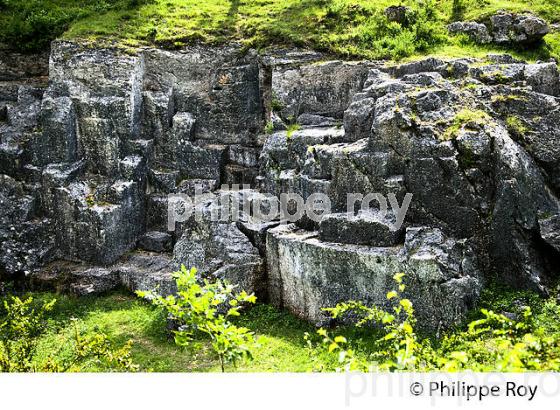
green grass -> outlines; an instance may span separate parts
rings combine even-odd
[[[139,365],[141,371],[170,372],[220,372],[219,360],[213,353],[207,340],[198,339],[187,349],[178,347],[170,337],[165,318],[162,312],[142,299],[120,293],[79,298],[49,293],[33,293],[35,301],[58,299],[54,309],[48,316],[49,324],[47,333],[40,338],[37,356],[39,361],[55,352],[60,357],[69,354],[76,324],[85,333],[104,333],[118,346],[132,338],[133,342],[132,356],[135,363]],[[324,348],[315,347],[313,351],[308,347],[304,337],[307,332],[315,337],[315,342],[320,342],[315,333],[316,328],[286,312],[264,304],[259,304],[245,311],[237,323],[255,332],[257,342],[251,347],[255,360],[239,362],[236,368],[229,366],[226,371],[255,372],[304,372],[322,369],[333,369],[337,367],[336,355],[328,354]],[[544,300],[534,293],[515,291],[495,285],[491,285],[483,291],[477,308],[471,311],[464,323],[449,333],[454,334],[465,328],[468,322],[481,318],[480,307],[500,313],[507,312],[519,314],[525,306],[530,306],[534,313],[536,323],[545,335],[552,336],[560,334],[560,307],[552,300]],[[364,359],[373,351],[374,341],[381,336],[380,332],[371,329],[343,328],[334,332],[347,337],[358,358]],[[111,370],[92,362],[84,371],[106,371]],[[436,347],[439,342],[433,338]]]
[[[132,353],[135,364],[139,365],[141,371],[169,372],[220,372],[219,360],[213,354],[207,340],[197,340],[187,349],[176,346],[166,327],[166,320],[160,311],[146,302],[133,296],[118,293],[102,296],[77,298],[65,295],[56,295],[49,293],[33,293],[35,300],[57,299],[54,311],[49,316],[49,332],[41,337],[38,352],[38,359],[47,357],[53,351],[62,356],[67,354],[76,324],[85,333],[100,332],[105,333],[114,343],[123,344],[131,338],[134,342]],[[259,304],[245,312],[239,320],[240,324],[249,328],[256,334],[256,343],[252,349],[254,360],[241,362],[236,368],[228,367],[227,371],[256,372],[304,372],[313,370],[316,365],[304,339],[305,332],[315,334],[315,327],[285,312],[264,304]],[[371,332],[347,329],[343,331],[365,349],[370,339]],[[88,367],[88,371],[105,371],[110,370],[96,365]],[[325,356],[321,360],[332,361],[332,358]]]
[[[518,12],[532,11],[553,22],[560,21],[560,0],[531,0],[510,2],[493,0],[426,0],[422,2],[407,0],[399,2],[411,6],[413,11],[407,24],[389,23],[382,12],[387,6],[399,3],[393,0],[126,0],[106,0],[95,2],[80,0],[0,0],[0,40],[24,49],[42,48],[51,39],[57,37],[103,42],[128,47],[147,45],[178,47],[197,42],[216,44],[235,41],[247,46],[261,48],[273,45],[307,47],[336,54],[344,58],[399,59],[433,54],[454,57],[471,55],[504,50],[490,47],[480,47],[448,35],[444,26],[454,19],[482,19],[500,8]],[[546,45],[520,54],[530,54],[534,59],[560,55],[560,37],[556,33],[548,36]],[[458,13],[453,7],[454,3],[462,5]]]
[[[479,110],[463,109],[456,114],[451,123],[444,133],[441,137],[444,140],[449,140],[453,139],[457,137],[459,132],[463,127],[467,128],[478,127],[482,127],[491,120],[490,116],[486,112]]]

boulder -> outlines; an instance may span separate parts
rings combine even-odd
[[[491,43],[493,39],[490,35],[487,27],[483,24],[471,21],[467,21],[465,22],[456,22],[452,23],[447,27],[450,33],[453,34],[461,33],[467,35],[474,41],[480,44],[486,44]]]
[[[399,24],[403,25],[407,23],[407,15],[410,11],[410,8],[403,6],[388,6],[384,11],[385,16],[386,16],[388,21],[393,22],[399,23]]]
[[[525,67],[525,77],[528,85],[530,85],[535,92],[551,95],[556,97],[560,97],[560,75],[558,70],[557,63],[552,63],[530,64]]]

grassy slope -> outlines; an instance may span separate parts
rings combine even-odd
[[[34,10],[41,7],[61,20],[56,23],[64,28],[59,32],[66,38],[83,38],[93,40],[108,40],[131,46],[154,44],[169,46],[179,46],[193,42],[220,43],[233,40],[257,47],[273,44],[306,46],[335,53],[344,57],[365,58],[400,58],[428,54],[458,56],[483,54],[494,49],[477,47],[447,36],[444,27],[452,19],[478,19],[499,9],[534,12],[553,22],[560,21],[560,0],[536,0],[514,1],[490,0],[461,0],[464,9],[453,9],[454,0],[432,0],[437,17],[429,17],[417,27],[407,29],[387,23],[382,14],[386,6],[400,3],[396,0],[109,0],[99,2],[87,2],[83,0],[30,0],[0,0],[8,4],[23,3]],[[560,36],[552,33],[546,41],[553,46],[552,52],[543,48],[529,57],[545,57],[549,54],[560,56]],[[400,1],[418,8],[416,0]],[[0,21],[8,21],[11,14],[5,12]],[[0,35],[9,27],[3,24],[0,28]],[[422,39],[427,39],[424,45]]]
[[[428,54],[433,54],[449,56],[482,55],[492,51],[501,51],[488,47],[483,48],[464,43],[452,38],[447,38],[426,48],[418,47],[418,40],[408,32],[394,27],[386,27],[378,22],[383,20],[381,13],[387,6],[400,3],[393,0],[161,0],[155,0],[133,12],[117,12],[95,18],[85,19],[73,25],[65,36],[69,38],[81,37],[96,39],[115,35],[127,44],[134,45],[150,42],[179,46],[194,40],[216,43],[234,39],[256,47],[276,43],[303,46],[332,52],[347,57],[370,58],[398,58]],[[532,11],[552,21],[560,21],[560,1],[534,0],[509,2],[498,0],[463,0],[466,12],[454,18],[477,19],[501,9],[507,9],[518,12]],[[444,26],[453,19],[453,0],[435,0],[438,16],[435,26],[443,30]],[[550,35],[549,40],[555,45],[551,55],[560,55],[560,41],[558,35]],[[531,58],[540,57],[548,53],[539,52],[537,56],[531,55],[525,56]],[[401,3],[417,3],[405,1]]]

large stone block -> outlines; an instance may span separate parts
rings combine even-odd
[[[335,306],[339,301],[358,300],[370,305],[387,306],[386,292],[394,288],[393,275],[398,272],[405,272],[407,276],[406,282],[409,286],[406,294],[412,301],[419,319],[419,326],[425,329],[436,330],[450,326],[461,321],[468,310],[475,302],[481,287],[478,271],[470,258],[468,247],[464,243],[445,238],[438,230],[412,230],[408,232],[405,247],[371,247],[354,245],[326,243],[317,238],[317,233],[297,230],[286,225],[268,230],[267,243],[267,262],[271,303],[287,308],[296,315],[318,324],[324,324],[328,319],[322,308]]]
[[[273,67],[272,76],[272,96],[274,105],[278,106],[280,115],[285,119],[291,118],[295,120],[300,114],[307,113],[342,118],[343,113],[348,107],[354,94],[362,89],[369,72],[374,66],[368,63],[359,63],[334,61],[319,63],[315,62],[300,65],[288,64],[284,66],[280,65]]]
[[[145,72],[145,88],[156,92],[168,92],[173,89],[175,111],[190,112],[198,120],[194,138],[208,140],[220,144],[240,143],[254,146],[258,132],[262,129],[264,116],[259,85],[259,70],[256,53],[244,53],[240,48],[233,46],[215,48],[192,46],[181,52],[171,52],[160,50],[148,50],[143,53]]]

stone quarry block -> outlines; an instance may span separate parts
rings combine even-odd
[[[173,89],[175,111],[190,112],[198,120],[194,138],[211,141],[218,144],[236,144],[253,145],[257,135],[263,124],[263,108],[259,88],[259,71],[257,54],[251,51],[247,53],[238,46],[210,47],[191,46],[179,54],[162,50],[148,50],[143,53],[145,74],[144,82],[147,89],[163,92]]]
[[[113,290],[119,286],[119,278],[117,273],[109,269],[97,267],[90,267],[92,268],[81,269],[71,272],[71,278],[65,278],[65,281],[70,282],[69,287],[70,292],[78,296],[82,296],[106,293]]]
[[[47,96],[42,100],[41,111],[41,121],[43,132],[40,140],[34,150],[40,155],[35,163],[39,165],[44,165],[49,163],[72,162],[77,159],[76,117],[72,101],[69,97],[59,97],[55,98]]]
[[[93,196],[91,187],[82,182],[74,182],[65,187],[56,188],[53,203],[53,217],[56,221],[57,243],[63,256],[72,260],[81,260],[102,265],[110,264],[114,262],[135,245],[143,224],[144,207],[137,184],[131,181],[118,181],[109,187],[105,199],[99,200]]]
[[[83,154],[87,163],[88,171],[108,176],[118,173],[120,143],[113,127],[112,121],[101,118],[80,118],[78,122],[79,130],[79,143],[83,148]]]
[[[136,251],[132,252],[111,268],[118,274],[121,283],[124,287],[132,292],[139,290],[144,291],[154,291],[164,297],[173,294],[177,292],[175,281],[173,277],[173,272],[179,270],[180,266],[177,266],[169,256],[162,254]]]
[[[147,251],[158,252],[160,253],[165,252],[169,252],[172,250],[173,246],[172,236],[169,233],[156,231],[149,231],[141,237],[138,244],[140,248]]]
[[[162,193],[172,193],[176,191],[177,183],[180,178],[180,173],[178,170],[168,169],[149,169],[148,174],[148,180],[150,185],[155,192]]]
[[[290,64],[273,67],[272,76],[272,92],[273,98],[279,108],[279,115],[286,120],[290,118],[295,119],[302,114],[314,114],[338,118],[342,118],[343,112],[348,108],[353,94],[361,90],[367,77],[369,70],[375,67],[370,63],[358,63],[335,61],[306,64],[296,66]]]
[[[325,323],[327,318],[322,308],[331,307],[342,301],[360,300],[367,304],[386,306],[386,292],[394,288],[391,277],[397,272],[407,272],[408,292],[419,318],[419,326],[433,330],[459,322],[474,301],[481,287],[476,270],[455,270],[460,264],[463,253],[457,254],[457,242],[444,240],[432,242],[433,248],[417,248],[415,259],[409,259],[408,254],[398,247],[370,247],[322,242],[315,232],[307,232],[287,226],[281,226],[267,231],[267,261],[271,302],[286,308],[297,315],[318,324]]]
[[[400,243],[404,240],[404,228],[395,226],[396,219],[393,214],[388,212],[383,214],[379,211],[373,211],[359,212],[358,214],[348,213],[329,214],[324,216],[319,224],[319,236],[322,241],[329,242],[362,245],[377,246],[381,247],[388,246],[394,246]]]
[[[177,242],[174,249],[174,262],[184,265],[188,268],[196,267],[203,276],[219,278],[239,286],[239,290],[261,294],[265,288],[263,263],[258,251],[244,234],[239,230],[234,222],[223,223],[207,221],[198,221],[190,224],[186,227],[181,238]]]
[[[124,158],[119,162],[119,168],[120,174],[124,179],[133,181],[138,182],[141,184],[146,180],[147,174],[147,169],[145,160],[142,156],[132,155]]]

